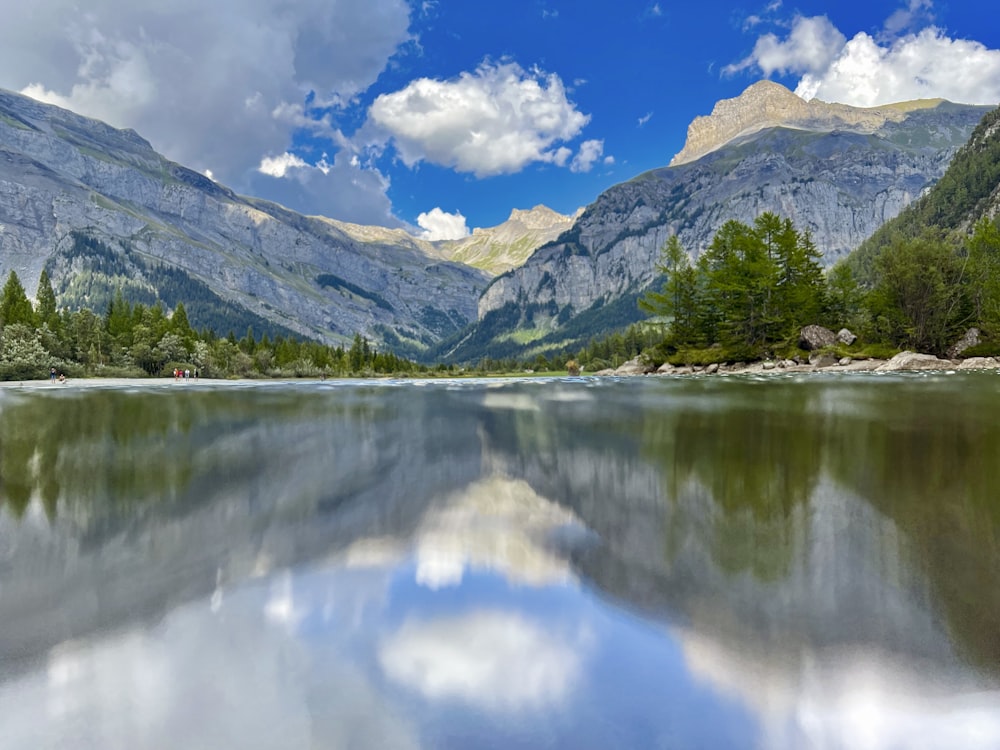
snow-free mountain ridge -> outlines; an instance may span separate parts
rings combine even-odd
[[[571,218],[545,208],[517,209],[498,227],[477,230],[462,240],[430,242],[401,230],[357,225],[298,214],[282,206],[245,196],[158,155],[143,137],[10,92],[0,91],[0,275],[15,269],[31,295],[43,267],[52,278],[61,304],[101,310],[118,288],[137,301],[185,302],[194,326],[273,327],[333,343],[361,334],[404,355],[470,360],[503,348],[505,354],[560,347],[638,317],[634,299],[656,281],[659,250],[673,233],[694,258],[700,254],[725,220],[751,222],[763,211],[777,212],[810,233],[827,266],[848,253],[933,184],[989,108],[932,100],[864,109],[801,99],[780,85],[764,81],[691,122],[686,145],[671,164],[612,187]],[[215,313],[212,324],[197,317]]]
[[[634,300],[657,281],[660,249],[673,234],[693,258],[702,254],[716,232],[728,219],[750,224],[764,211],[790,218],[798,229],[809,232],[827,267],[843,257],[937,181],[990,107],[954,104],[942,101],[917,102],[861,111],[842,105],[810,105],[776,83],[752,86],[749,94],[718,106],[713,116],[694,129],[694,137],[672,166],[651,171],[605,190],[557,241],[538,249],[525,264],[494,279],[479,300],[479,323],[445,351],[457,359],[526,354],[584,344],[590,336],[640,319]],[[694,161],[684,161],[701,149],[709,150]]]
[[[768,80],[764,80],[751,85],[736,98],[720,100],[714,107],[710,115],[696,117],[689,126],[684,148],[670,161],[670,166],[677,166],[694,161],[740,137],[750,135],[768,128],[783,127],[818,132],[827,132],[843,129],[859,133],[875,133],[889,122],[903,122],[911,111],[936,107],[945,100],[939,99],[916,100],[878,107],[862,108],[842,104],[828,103],[818,99],[804,100],[782,85]]]

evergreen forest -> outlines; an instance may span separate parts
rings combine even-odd
[[[31,303],[17,274],[12,270],[0,294],[0,380],[21,380],[47,378],[52,370],[69,377],[76,376],[136,377],[169,375],[176,369],[192,371],[206,377],[300,377],[405,375],[423,372],[426,368],[387,352],[378,351],[358,333],[349,347],[332,346],[288,336],[269,337],[265,331],[259,338],[250,327],[239,340],[232,332],[222,338],[207,328],[197,332],[190,325],[184,303],[179,301],[169,314],[158,301],[151,305],[128,301],[119,290],[100,315],[86,308],[73,311],[57,308],[55,293],[46,270],[41,271],[35,305]]]

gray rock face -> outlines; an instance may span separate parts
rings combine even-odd
[[[837,336],[830,330],[818,325],[810,325],[801,329],[799,339],[800,346],[808,351],[811,351],[833,345],[837,340]]]
[[[657,279],[656,265],[664,242],[675,233],[692,258],[700,257],[723,222],[733,219],[750,224],[766,210],[790,218],[800,230],[809,230],[826,266],[847,254],[942,175],[955,151],[965,142],[988,108],[941,103],[909,112],[898,122],[886,118],[873,132],[868,120],[853,126],[845,116],[842,130],[806,130],[808,122],[796,122],[796,128],[772,127],[737,138],[692,162],[652,171],[605,191],[558,241],[538,249],[524,265],[496,278],[479,299],[479,319],[506,306],[555,305],[562,325],[593,306],[604,305],[649,287]]]
[[[857,336],[848,329],[842,327],[836,336],[837,341],[848,346],[852,345],[857,340]]]
[[[960,339],[946,351],[948,357],[953,359],[956,358],[966,350],[980,343],[980,329],[973,327],[966,331]]]
[[[116,251],[181,270],[205,284],[220,297],[301,334],[336,343],[359,332],[379,342],[385,332],[426,345],[454,332],[476,317],[476,301],[487,280],[487,273],[446,260],[427,243],[421,243],[401,233],[376,232],[321,218],[305,217],[274,204],[240,196],[199,174],[163,159],[140,136],[0,89],[0,275],[15,270],[31,295],[43,266],[49,266],[55,287],[80,270],[70,255],[71,232],[82,231]],[[322,285],[317,279],[335,279]]]

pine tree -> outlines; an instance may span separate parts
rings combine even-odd
[[[61,328],[61,319],[58,314],[55,294],[47,271],[43,268],[40,275],[36,295],[37,308],[36,312],[39,323],[48,325],[51,331],[56,331]]]
[[[699,287],[697,271],[691,266],[688,256],[676,235],[672,235],[662,249],[657,268],[666,278],[661,292],[649,291],[639,301],[640,309],[654,315],[672,319],[670,325],[669,342],[675,344],[692,344],[698,339],[699,325]]]
[[[35,313],[16,272],[12,270],[0,296],[0,325],[22,324],[31,327],[36,327]]]

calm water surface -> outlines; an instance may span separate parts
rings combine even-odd
[[[185,748],[1000,748],[1000,375],[859,375],[751,378],[265,384],[221,387],[175,382],[138,388],[0,390],[0,746],[3,750]]]

